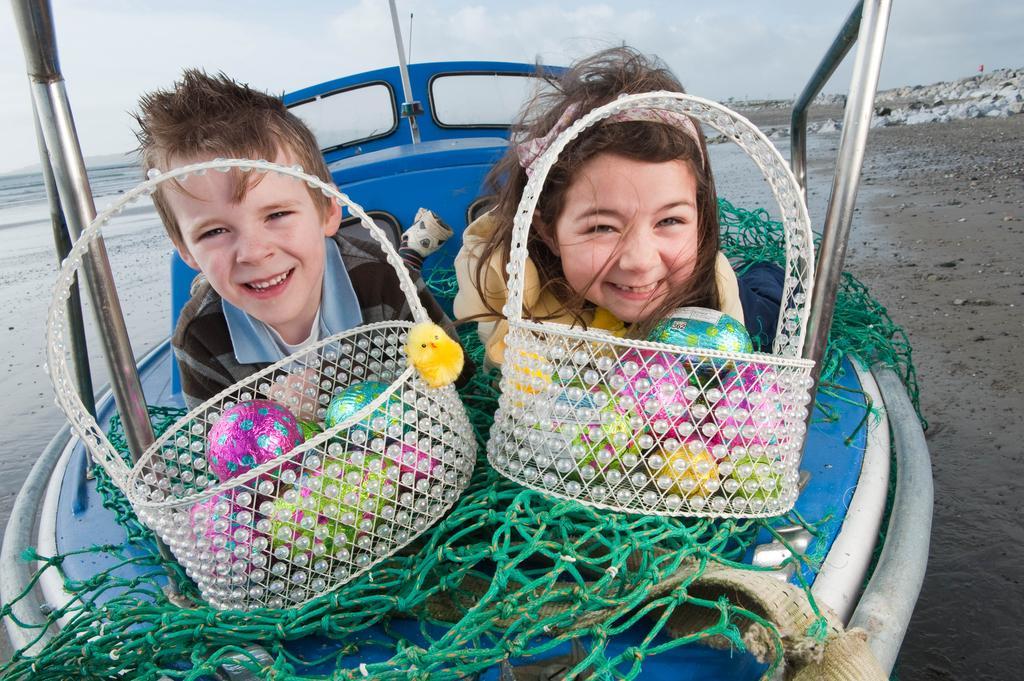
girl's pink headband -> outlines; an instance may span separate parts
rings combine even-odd
[[[680,129],[693,139],[697,146],[702,168],[706,166],[703,149],[700,143],[701,135],[690,117],[681,113],[659,109],[637,108],[615,113],[602,121],[611,123],[632,122],[653,122],[666,124]],[[567,108],[549,132],[542,137],[529,139],[515,145],[515,149],[521,167],[525,170],[528,177],[532,175],[534,163],[550,146],[556,137],[567,128],[578,116],[580,106],[573,104]]]

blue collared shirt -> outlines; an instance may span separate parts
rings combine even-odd
[[[318,340],[334,334],[353,328],[363,323],[360,305],[337,246],[332,239],[326,238],[324,242],[325,253],[323,282],[320,306]],[[275,340],[272,331],[267,325],[222,299],[221,303],[236,359],[240,364],[271,363],[281,360],[285,356]]]

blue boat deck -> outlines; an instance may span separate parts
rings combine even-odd
[[[824,557],[838,533],[847,505],[856,486],[867,438],[866,428],[858,428],[866,408],[863,402],[836,401],[822,394],[819,398],[828,411],[839,417],[835,420],[817,420],[811,427],[802,468],[811,474],[811,481],[800,497],[795,508],[808,522],[820,525],[821,531],[810,543],[806,555]],[[127,542],[124,528],[117,524],[113,511],[105,508],[94,483],[74,474],[86,464],[86,452],[80,444],[75,447],[60,491],[56,537],[58,552],[67,556],[62,565],[68,580],[85,580],[102,571],[111,569],[124,578],[140,577],[137,566],[117,566],[127,556],[141,556],[154,551],[153,546]],[[641,678],[709,678],[758,679],[766,668],[749,654],[733,650],[717,650],[701,646],[685,646],[645,660]],[[181,395],[171,391],[172,352],[166,342],[139,367],[148,404],[169,407],[183,407]],[[289,644],[301,659],[320,660],[338,649],[338,643],[318,636]],[[357,656],[343,659],[344,666],[386,661],[391,653],[379,646],[365,646]],[[615,638],[607,647],[610,656],[639,643],[646,632],[636,630]],[[856,395],[861,386],[848,360],[838,381],[843,393]],[[415,641],[421,638],[417,621],[393,621],[390,629]],[[75,553],[97,544],[126,545],[125,555],[119,557],[100,552]],[[333,662],[309,666],[305,673],[328,673],[334,669]],[[102,405],[99,423],[108,423],[114,409],[111,400]],[[549,651],[551,658],[570,653],[569,643]],[[102,601],[118,595],[118,589],[111,589],[97,596]],[[482,675],[481,679],[498,679],[500,671],[496,668]],[[756,543],[773,539],[765,529]],[[813,583],[814,571],[804,570],[805,579]]]

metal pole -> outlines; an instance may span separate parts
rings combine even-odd
[[[91,415],[96,416],[95,397],[91,376],[82,310],[80,293],[77,277],[70,287],[67,308],[71,349],[75,366],[75,375],[79,394],[86,409]],[[58,263],[62,262],[69,254],[72,244],[60,201],[53,170],[50,162],[37,112],[33,101],[34,124],[40,156],[43,179],[48,198],[51,217],[51,223]]]
[[[414,15],[411,11],[410,15],[409,28],[409,33],[407,53],[407,57],[410,61],[412,57],[412,49],[413,27],[413,19]]]
[[[43,0],[14,0],[12,3],[24,50],[35,110],[48,153],[42,164],[51,163],[56,183],[72,238],[77,239],[96,214],[90,186],[58,62],[54,26],[49,5]],[[84,259],[84,272],[109,369],[112,390],[125,430],[126,438],[133,460],[137,460],[154,438],[112,273],[102,237],[94,241]]]
[[[841,278],[863,161],[877,87],[892,0],[872,0],[864,4],[858,40],[859,44],[854,63],[850,93],[847,101],[835,172],[824,225],[808,322],[808,341],[804,349],[804,357],[815,360],[813,372],[812,405],[834,311],[835,301]]]
[[[42,162],[51,165],[71,236],[76,240],[96,215],[86,170],[59,66],[52,12],[46,0],[11,0],[24,52],[38,124],[42,131],[47,153]],[[96,238],[83,258],[85,277],[108,365],[112,392],[121,418],[132,459],[137,462],[146,448],[155,440],[116,288],[102,238]],[[173,568],[167,568],[167,597],[175,603],[184,604]],[[163,560],[173,563],[173,556],[166,545],[157,538],[156,546]]]
[[[858,2],[845,22],[842,28],[794,105],[791,121],[791,151],[790,162],[792,170],[806,199],[806,165],[807,113],[809,106],[831,77],[857,39],[857,35],[862,16],[863,2]]]
[[[402,116],[407,118],[409,122],[413,144],[417,144],[421,141],[416,116],[421,110],[419,102],[413,100],[405,53],[401,38],[401,33],[395,0],[389,0],[389,4],[399,61],[399,67],[402,81],[404,101],[402,105]]]

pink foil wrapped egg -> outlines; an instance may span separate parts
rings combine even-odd
[[[421,480],[426,480],[432,476],[437,477],[441,474],[440,470],[434,471],[441,463],[439,459],[413,445],[405,443],[400,444],[395,443],[388,446],[386,456],[398,465],[398,481],[401,486],[407,488],[413,488]]]
[[[189,511],[190,527],[197,551],[197,561],[191,567],[192,576],[200,583],[229,573],[247,569],[249,558],[252,552],[251,545],[256,534],[253,529],[254,515],[250,506],[252,495],[247,492],[236,493],[233,489],[194,504]],[[235,567],[238,562],[244,562],[245,566]]]
[[[284,454],[305,441],[297,420],[287,408],[271,400],[253,400],[240,403],[224,411],[217,422],[210,429],[207,440],[207,455],[210,468],[221,481],[241,475],[247,471]]]
[[[633,412],[638,415],[648,424],[656,437],[672,437],[682,440],[687,438],[698,428],[708,412],[708,407],[698,401],[701,392],[695,385],[688,365],[679,357],[671,353],[644,349],[629,349],[621,358],[610,383],[617,388],[617,409],[623,413]]]
[[[785,424],[782,399],[783,391],[777,381],[775,372],[765,365],[749,363],[741,366],[723,385],[723,396],[714,412],[716,422],[723,438],[733,446],[767,445],[775,443]]]

